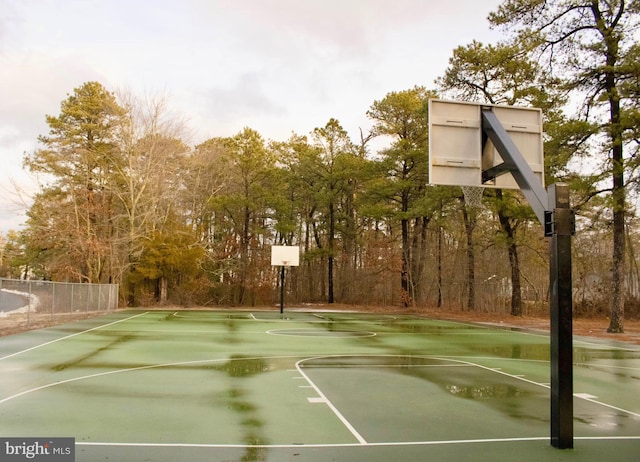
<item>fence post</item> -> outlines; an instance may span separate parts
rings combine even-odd
[[[115,305],[117,308],[117,300],[118,286],[119,285],[115,284],[110,287],[109,294],[109,310],[114,310],[114,299],[115,301]],[[116,297],[114,297],[114,290],[116,293]]]
[[[52,321],[55,317],[55,308],[56,294],[55,287],[56,289],[56,284],[52,282],[48,284],[50,284],[52,289],[51,290],[51,298],[52,296],[51,303],[51,319]]]
[[[28,296],[27,317],[27,325],[29,328],[30,324],[30,320],[32,303],[32,284],[30,280],[28,282]]]

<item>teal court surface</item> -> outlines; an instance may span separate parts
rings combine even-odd
[[[268,311],[122,311],[97,318],[0,338],[0,437],[75,437],[77,461],[448,461],[638,461],[640,456],[640,346],[612,343],[585,338],[574,338],[574,449],[557,450],[550,445],[549,337],[547,333],[496,328],[410,316],[338,312]]]

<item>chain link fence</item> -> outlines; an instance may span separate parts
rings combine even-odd
[[[16,280],[0,278],[0,328],[8,328],[24,326],[29,327],[44,324],[51,324],[64,319],[108,312],[118,308],[118,284],[101,284],[67,283],[44,281]]]

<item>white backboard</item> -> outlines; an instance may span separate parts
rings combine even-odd
[[[482,121],[481,108],[490,108],[508,133],[516,146],[539,179],[544,184],[542,124],[542,113],[540,109],[450,101],[431,99],[429,103],[429,183],[442,185],[479,186],[513,189],[520,189],[510,173],[506,173],[487,183],[482,184],[482,171],[504,162],[491,142],[487,140],[483,151]]]
[[[275,245],[272,246],[271,259],[271,266],[299,266],[299,246],[281,246]]]

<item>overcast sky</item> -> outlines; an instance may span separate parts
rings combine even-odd
[[[35,188],[22,169],[23,153],[37,149],[37,136],[48,132],[45,115],[60,115],[60,103],[86,81],[97,81],[113,92],[127,88],[137,94],[163,94],[174,112],[185,118],[195,144],[212,137],[234,135],[247,126],[259,131],[265,139],[287,140],[292,132],[304,135],[335,117],[356,141],[361,127],[364,131],[372,125],[365,115],[372,103],[392,91],[401,91],[420,85],[434,89],[434,80],[443,74],[454,48],[478,40],[489,44],[501,39],[499,32],[490,30],[486,16],[502,2],[496,0],[59,0],[0,0],[0,229],[0,233],[19,228],[25,217],[14,187],[30,191]]]

